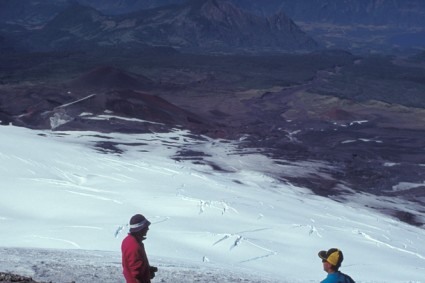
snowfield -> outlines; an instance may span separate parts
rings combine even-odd
[[[165,134],[110,134],[91,132],[63,132],[37,131],[11,126],[0,126],[0,191],[0,270],[33,277],[36,281],[70,282],[123,282],[120,264],[120,244],[127,232],[127,223],[132,215],[142,212],[152,223],[145,245],[151,264],[160,267],[154,282],[318,282],[326,276],[317,254],[319,250],[337,247],[343,251],[345,258],[341,270],[358,282],[425,282],[425,231],[366,208],[365,204],[373,205],[376,200],[373,195],[355,194],[340,202],[314,195],[310,190],[275,180],[269,172],[287,170],[296,174],[314,174],[317,161],[290,164],[281,168],[270,159],[254,150],[244,151],[231,141],[195,138],[188,132],[180,130]],[[196,162],[182,158],[177,161],[171,157],[183,150],[202,153]],[[393,199],[394,207],[404,205]]]

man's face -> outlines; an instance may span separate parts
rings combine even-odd
[[[323,269],[324,271],[329,273],[332,269],[332,265],[328,262],[326,260],[322,260],[323,265]]]
[[[140,232],[140,233],[142,237],[146,237],[147,233],[149,229],[149,227],[147,227]]]

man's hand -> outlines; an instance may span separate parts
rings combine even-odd
[[[155,274],[158,270],[158,268],[153,266],[151,266],[149,267],[150,275],[150,279],[153,279],[155,276]]]

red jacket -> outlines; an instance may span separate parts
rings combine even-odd
[[[121,247],[122,255],[122,259],[123,273],[127,283],[150,283],[150,268],[148,260],[143,243],[139,243],[134,236],[128,234],[126,238],[123,241]]]

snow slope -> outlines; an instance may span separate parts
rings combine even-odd
[[[157,265],[164,272],[154,281],[161,282],[236,282],[251,278],[251,282],[317,282],[325,277],[320,259],[316,256],[319,250],[334,247],[341,248],[345,256],[341,271],[349,274],[358,282],[425,282],[425,230],[413,227],[363,207],[361,201],[370,202],[371,195],[359,195],[354,198],[356,202],[341,203],[314,195],[309,190],[278,182],[266,174],[278,169],[271,159],[253,151],[245,152],[229,141],[208,139],[196,140],[187,132],[179,130],[166,134],[109,134],[90,132],[62,132],[37,131],[11,126],[1,126],[0,131],[0,239],[1,271],[23,271],[27,275],[32,272],[39,280],[65,281],[53,275],[63,268],[56,259],[67,258],[65,265],[80,267],[72,269],[79,282],[122,282],[119,265],[121,241],[127,232],[126,223],[133,214],[143,213],[152,223],[145,245],[152,264]],[[211,166],[170,158],[184,148],[204,153],[204,160],[219,166],[223,170],[214,170]],[[98,145],[117,143],[119,151],[104,152]],[[284,168],[298,174],[303,170],[315,170],[296,164]],[[114,270],[107,281],[100,279],[101,273],[110,267]],[[88,266],[96,266],[96,259],[103,258],[90,273],[83,273]],[[190,277],[176,270],[192,270],[194,275]],[[44,272],[37,272],[42,264],[46,265]]]

